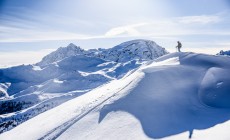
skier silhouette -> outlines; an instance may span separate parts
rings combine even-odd
[[[177,41],[177,43],[178,43],[176,47],[179,53],[180,52],[182,51],[180,50],[182,47],[182,45],[180,41]]]

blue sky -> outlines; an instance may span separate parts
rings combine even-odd
[[[182,42],[185,51],[216,53],[216,51],[230,49],[230,0],[0,0],[0,57],[5,52],[10,53],[28,51],[41,51],[55,49],[61,46],[65,46],[72,42],[84,48],[97,48],[101,47],[108,48],[127,40],[136,39],[150,39],[162,46],[171,51],[175,51],[176,41],[179,40]]]

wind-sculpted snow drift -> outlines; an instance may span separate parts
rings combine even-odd
[[[167,53],[167,51],[152,41],[144,40],[135,40],[123,43],[111,49],[103,49],[85,50],[78,47],[72,43],[66,47],[62,47],[43,58],[41,62],[33,65],[23,65],[4,69],[0,69],[0,133],[10,129],[25,121],[70,99],[80,96],[85,93],[114,79],[120,79],[128,72],[138,67],[147,60],[151,60]]]
[[[230,108],[230,71],[229,67],[228,69],[221,67],[211,67],[206,73],[201,83],[201,85],[199,91],[199,95],[202,101],[206,104],[213,107]]]
[[[223,56],[214,56],[201,54],[187,53],[173,53],[161,57],[153,61],[144,64],[135,71],[129,73],[119,80],[114,80],[79,97],[66,102],[59,106],[43,113],[31,119],[11,130],[0,135],[0,139],[58,139],[58,140],[85,139],[89,140],[94,139],[137,139],[135,140],[147,139],[184,140],[190,138],[197,140],[214,140],[218,139],[225,140],[229,140],[230,136],[229,132],[230,128],[230,97],[230,79],[229,75],[230,69],[230,58]]]

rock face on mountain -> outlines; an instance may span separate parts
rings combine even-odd
[[[49,64],[54,62],[59,61],[67,57],[78,55],[84,55],[90,57],[95,57],[103,59],[108,61],[121,62],[126,62],[132,60],[137,60],[141,61],[148,60],[152,60],[168,53],[165,49],[158,45],[154,42],[149,40],[131,40],[133,41],[128,41],[120,44],[112,48],[107,49],[103,49],[99,48],[100,49],[95,49],[85,50],[71,43],[66,47],[62,47],[60,48],[56,51],[44,57],[41,62],[38,63],[39,66],[45,66]]]
[[[142,40],[133,40],[121,44],[110,49],[97,49],[85,50],[71,43],[66,47],[62,47],[44,57],[41,62],[33,65],[24,65],[8,68],[0,69],[0,133],[10,129],[27,120],[66,101],[82,95],[89,91],[114,79],[120,79],[130,71],[134,70],[147,60],[151,60],[167,53],[167,51],[152,41]]]
[[[117,62],[126,62],[131,60],[134,59],[142,61],[145,60],[152,60],[168,53],[165,49],[156,44],[155,42],[147,40],[133,40],[131,41],[125,42],[110,49],[103,50],[98,53],[99,54],[98,57],[108,60],[114,61]]]
[[[217,55],[226,55],[230,56],[230,49],[229,51],[225,51],[221,50]]]
[[[61,47],[59,48],[55,51],[49,54],[43,58],[41,62],[38,63],[38,65],[43,66],[50,64],[54,62],[59,61],[65,58],[72,56],[78,55],[82,55],[84,52],[84,50],[80,48],[81,47],[75,45],[72,43],[71,43],[66,47]]]

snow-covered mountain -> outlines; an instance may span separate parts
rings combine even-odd
[[[55,139],[62,140],[66,139],[70,140],[79,139],[94,140],[115,139],[124,140],[129,139],[136,140],[145,139],[184,140],[190,138],[194,140],[214,140],[218,139],[225,140],[229,140],[230,136],[229,132],[230,128],[230,77],[228,76],[230,71],[230,57],[209,55],[190,53],[173,53],[161,57],[153,61],[144,64],[134,71],[127,74],[122,78],[117,80],[113,80],[76,98],[66,102],[59,106],[43,113],[31,119],[11,130],[0,135],[0,140],[17,139],[28,139],[32,140],[41,139]]]
[[[39,66],[44,66],[51,63],[59,61],[67,57],[78,55],[84,55],[89,57],[93,57],[100,58],[104,60],[118,62],[126,62],[132,60],[137,60],[141,61],[146,60],[152,60],[168,53],[165,49],[158,45],[154,42],[149,40],[142,40],[138,39],[140,40],[134,40],[125,42],[112,48],[107,49],[103,49],[99,48],[100,49],[95,49],[85,50],[71,43],[66,47],[62,47],[60,48],[56,51],[44,57],[41,62],[38,63]]]
[[[221,50],[217,55],[226,55],[230,56],[230,49],[229,51],[225,51]]]
[[[41,62],[31,65],[24,65],[8,68],[0,69],[0,133],[10,129],[27,120],[45,111],[57,106],[66,101],[82,95],[112,80],[120,79],[121,78],[128,73],[134,70],[147,61],[145,60],[151,60],[167,53],[167,51],[153,42],[145,40],[135,40],[123,43],[110,49],[106,49],[84,50],[71,43],[66,47],[62,47],[43,58]]]

